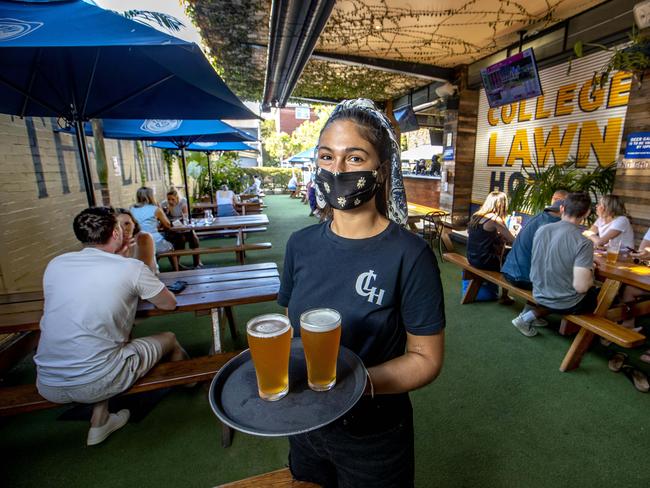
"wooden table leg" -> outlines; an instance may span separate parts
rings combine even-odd
[[[224,307],[226,317],[227,317],[228,322],[231,335],[231,337],[234,341],[238,336],[233,312],[232,307],[228,306],[229,307]]]
[[[565,372],[570,371],[579,367],[582,358],[589,348],[594,338],[594,334],[581,327],[579,331],[566,354],[560,366],[560,371]],[[621,286],[621,282],[609,279],[604,282],[598,295],[597,304],[594,314],[600,316],[605,316],[610,308],[618,293]]]
[[[586,329],[581,328],[575,338],[565,356],[560,367],[560,371],[565,372],[570,371],[579,367],[581,360],[585,353],[589,348],[593,339],[594,334]]]
[[[227,425],[222,423],[221,440],[221,444],[223,448],[227,448],[231,446],[232,442],[232,438],[234,433],[233,429],[228,426]]]
[[[224,319],[223,315],[224,311],[222,307],[211,309],[212,322],[213,342],[213,353],[217,354],[222,352],[222,332]]]
[[[479,277],[470,278],[470,282],[461,300],[461,304],[466,304],[474,302],[482,284],[483,284],[483,280]]]
[[[441,237],[442,242],[445,248],[445,252],[454,252],[454,245],[450,238],[451,232],[451,230],[446,227],[443,226],[443,229]]]

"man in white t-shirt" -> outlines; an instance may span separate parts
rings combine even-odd
[[[40,325],[41,335],[35,360],[37,367],[37,387],[42,396],[55,403],[76,402],[94,404],[87,444],[94,445],[103,441],[114,431],[125,425],[129,417],[129,410],[121,410],[114,415],[108,412],[108,399],[121,393],[129,388],[164,356],[173,361],[188,357],[171,331],[151,336],[129,340],[139,299],[147,300],[162,310],[172,310],[177,306],[175,297],[142,261],[117,255],[123,245],[122,230],[112,208],[98,207],[85,210],[75,217],[73,225],[75,234],[84,247],[81,251],[67,253],[54,258],[48,265],[43,277],[44,311]]]

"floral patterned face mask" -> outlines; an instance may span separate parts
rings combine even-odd
[[[328,171],[322,168],[317,169],[315,181],[325,201],[319,202],[319,206],[323,207],[325,202],[332,207],[341,210],[346,210],[356,208],[362,204],[372,199],[378,191],[377,176],[377,171],[361,171],[334,173]]]

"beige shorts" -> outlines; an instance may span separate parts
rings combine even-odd
[[[120,352],[120,356],[117,364],[122,365],[115,368],[109,373],[97,380],[88,384],[71,386],[50,386],[41,384],[37,380],[37,387],[41,396],[54,403],[69,403],[73,402],[90,404],[100,402],[115,396],[129,389],[136,381],[147,373],[162,357],[163,347],[159,340],[151,337],[136,338],[125,345]]]

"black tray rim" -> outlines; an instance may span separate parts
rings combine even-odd
[[[250,349],[246,349],[230,360],[222,366],[214,377],[210,385],[209,392],[209,401],[212,411],[221,422],[231,428],[244,433],[260,437],[283,437],[307,433],[330,424],[345,415],[359,400],[362,397],[365,390],[367,379],[367,369],[356,353],[340,344],[340,351],[344,349],[351,359],[357,363],[354,369],[354,374],[357,384],[355,393],[351,398],[348,406],[335,416],[326,422],[322,422],[308,428],[297,431],[285,432],[264,432],[256,431],[243,427],[224,414],[218,407],[215,400],[215,390],[221,376],[233,368],[232,364],[242,361],[244,356],[250,357]],[[302,340],[298,337],[292,339],[292,344],[299,343],[302,349]]]

